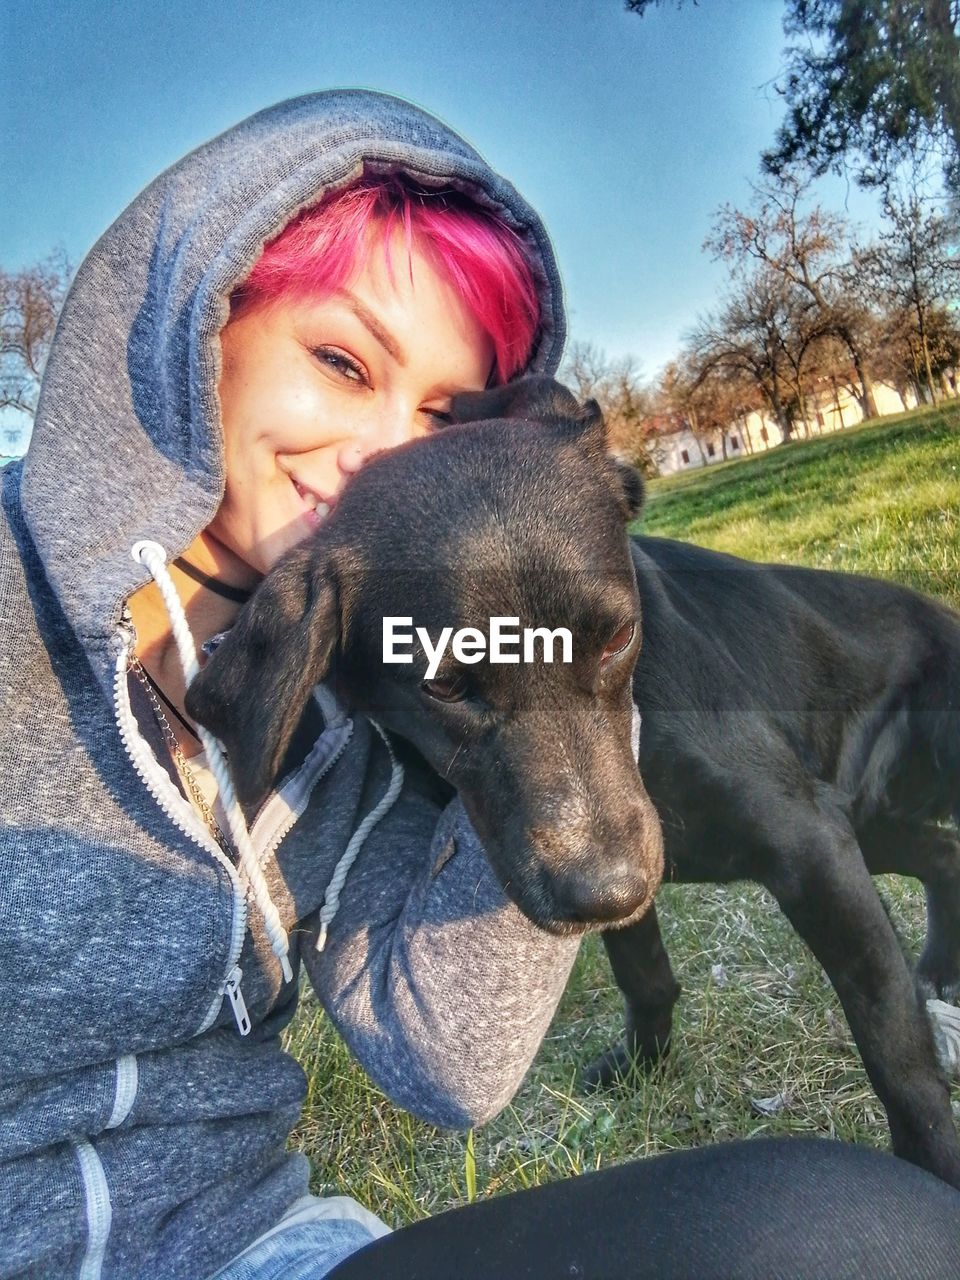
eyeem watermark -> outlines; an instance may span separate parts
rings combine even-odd
[[[561,662],[572,663],[572,635],[569,629],[519,628],[519,617],[490,617],[489,636],[476,628],[463,628],[455,632],[452,627],[442,627],[437,643],[433,644],[426,629],[418,626],[414,631],[428,657],[427,680],[435,679],[441,660],[449,645],[457,661],[470,664],[481,662],[486,655],[491,663],[531,663],[537,661],[536,642],[541,640],[542,661],[549,663],[554,661],[554,643],[558,638],[561,643]],[[383,621],[383,662],[393,664],[411,664],[414,656],[408,648],[413,645],[412,617],[384,616]],[[401,652],[399,646],[408,646],[407,652]]]

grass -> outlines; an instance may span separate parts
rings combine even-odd
[[[804,442],[787,445],[745,459],[654,481],[649,486],[647,509],[640,526],[645,533],[686,540],[756,560],[787,562],[893,578],[960,604],[960,407],[955,403],[946,408],[914,412]]]
[[[311,1157],[316,1193],[347,1192],[396,1225],[463,1203],[655,1152],[761,1133],[822,1134],[887,1147],[885,1115],[867,1080],[836,997],[821,971],[767,893],[755,885],[663,887],[658,898],[663,933],[684,993],[677,1006],[672,1054],[655,1071],[598,1096],[583,1096],[576,1084],[578,1069],[620,1036],[620,1005],[599,940],[585,942],[558,1013],[525,1084],[505,1113],[470,1137],[439,1132],[391,1106],[353,1062],[314,999],[305,1001],[285,1038],[309,1076],[309,1094],[293,1143]],[[676,537],[760,560],[778,560],[887,576],[942,596],[960,608],[960,404],[915,413],[652,483],[642,527],[646,533]],[[924,934],[923,893],[916,881],[885,876],[879,883],[909,950],[917,954]]]

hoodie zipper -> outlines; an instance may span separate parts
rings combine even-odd
[[[265,866],[268,860],[273,856],[288,833],[302,815],[314,790],[324,776],[329,772],[342,756],[352,737],[353,721],[347,718],[344,723],[329,727],[342,729],[342,738],[330,755],[307,785],[301,788],[296,787],[297,774],[290,781],[289,788],[298,792],[295,803],[289,805],[287,814],[276,828],[258,856],[259,865]],[[251,839],[255,842],[258,835],[269,826],[269,811],[272,806],[268,805],[251,830]],[[298,772],[309,769],[309,758]],[[281,789],[276,799],[281,798],[285,789]]]
[[[136,635],[128,609],[124,606],[119,630],[122,643],[115,668],[114,686],[115,716],[120,737],[137,773],[160,808],[179,830],[220,862],[230,877],[233,893],[233,914],[226,975],[216,996],[195,1035],[199,1035],[212,1025],[225,999],[229,1000],[240,1034],[248,1035],[251,1025],[241,989],[242,971],[238,963],[246,931],[247,915],[246,895],[237,870],[207,830],[191,806],[176,789],[140,733],[130,705],[127,684],[127,666],[136,642]]]

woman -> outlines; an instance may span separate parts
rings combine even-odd
[[[0,1275],[97,1277],[323,1276],[348,1254],[380,1276],[425,1238],[419,1228],[377,1241],[387,1229],[353,1201],[307,1199],[307,1160],[284,1149],[306,1091],[303,1074],[277,1040],[294,1011],[301,960],[331,1017],[372,1078],[400,1104],[434,1123],[462,1128],[496,1113],[515,1091],[550,1021],[577,947],[534,929],[503,896],[457,800],[444,807],[401,777],[386,740],[322,689],[245,840],[217,758],[208,758],[183,705],[192,643],[214,645],[261,576],[328,513],[342,484],[372,453],[432,430],[455,393],[557,365],[564,336],[560,288],[549,242],[533,210],[460,139],[411,105],[368,92],[339,92],[298,99],[263,112],[193,153],[150,185],[99,242],[80,269],[58,325],[28,458],[4,472],[2,683],[8,695],[3,757],[0,1110]],[[650,1226],[638,1206],[625,1226],[616,1204],[664,1166],[649,1162],[622,1176],[499,1206],[515,1225],[548,1212],[550,1239],[580,1250],[593,1237],[568,1198],[587,1206],[601,1268],[609,1214],[635,1263]],[[913,1209],[914,1231],[943,1206],[937,1184],[915,1169],[867,1162]],[[777,1181],[776,1155],[748,1166],[775,1190],[814,1156],[799,1157]],[[441,1218],[434,1253],[439,1274],[449,1265]],[[345,855],[354,861],[340,892],[327,892]],[[815,1147],[827,1189],[837,1159]],[[516,1275],[537,1262],[536,1243],[518,1255]],[[697,1193],[707,1206],[717,1165]],[[469,1004],[458,979],[472,973]]]

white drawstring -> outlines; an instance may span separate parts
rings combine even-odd
[[[262,873],[251,843],[245,820],[230,777],[228,767],[220,743],[199,723],[197,730],[218,786],[220,798],[237,851],[240,864],[264,920],[271,947],[280,964],[286,982],[292,981],[293,973],[289,958],[289,940]],[[160,591],[169,615],[187,687],[200,671],[195,646],[181,602],[166,567],[166,552],[160,544],[149,540],[137,541],[131,551],[133,559],[148,568]]]
[[[320,928],[316,946],[316,951],[323,951],[327,941],[328,928],[338,910],[340,892],[348,874],[367,836],[383,815],[392,805],[399,794],[404,778],[403,767],[395,756],[387,736],[378,723],[370,720],[386,747],[391,761],[391,779],[387,790],[375,808],[371,810],[351,838],[335,869],[327,889],[320,913]]]
[[[263,917],[273,952],[279,961],[286,981],[293,979],[289,958],[289,941],[255,855],[242,811],[233,786],[225,756],[219,742],[199,723],[197,729],[218,787],[221,800],[244,874]],[[339,907],[340,894],[348,874],[367,836],[400,794],[404,778],[403,767],[396,758],[385,733],[378,723],[370,720],[387,748],[391,764],[391,780],[383,797],[355,831],[337,864],[326,891],[320,914],[320,930],[315,949],[322,951],[326,943],[329,927]],[[142,539],[132,547],[133,560],[146,565],[159,588],[169,616],[187,687],[200,671],[195,646],[181,602],[166,567],[166,552],[159,543]]]

